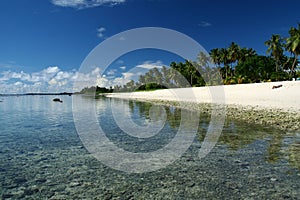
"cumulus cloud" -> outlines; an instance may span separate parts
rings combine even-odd
[[[7,81],[13,79],[19,79],[20,81],[33,82],[31,83],[42,81],[47,81],[51,79],[51,77],[55,75],[59,70],[59,68],[57,67],[49,67],[39,72],[37,72],[30,74],[23,72],[24,71],[19,72],[5,71],[1,73],[0,81]]]
[[[116,69],[112,69],[108,71],[107,74],[107,75],[111,76],[116,75],[114,74],[118,71]]]
[[[52,3],[57,6],[65,7],[69,7],[78,9],[82,9],[87,8],[96,7],[104,5],[114,6],[125,2],[127,0],[52,0]]]
[[[30,73],[27,73],[23,71],[17,72],[8,70],[0,72],[0,93],[13,93],[50,92],[75,92],[79,91],[85,87],[88,87],[97,85],[100,87],[108,87],[118,85],[124,85],[131,80],[138,81],[139,75],[146,73],[150,69],[157,68],[161,68],[163,65],[161,61],[146,61],[136,66],[128,71],[125,71],[127,67],[123,66],[118,68],[124,70],[123,73],[119,74],[118,69],[111,69],[105,72],[99,67],[94,67],[91,71],[83,73],[75,70],[67,71],[62,70],[57,66],[50,66],[42,70]]]
[[[20,72],[4,71],[0,73],[0,93],[18,93],[41,92],[65,92],[80,91],[84,87],[88,87],[96,85],[99,83],[104,84],[104,83],[108,84],[110,81],[105,81],[100,68],[96,67],[91,71],[87,73],[81,73],[77,71],[62,71],[59,67],[55,66],[53,67],[49,67],[37,72],[30,73]],[[77,83],[78,81],[77,88],[74,88],[74,83]]]
[[[161,61],[155,61],[157,62],[149,61],[145,61],[145,62],[141,64],[136,66],[137,68],[150,69],[157,68],[159,69],[163,67],[164,66]]]
[[[97,36],[100,38],[104,37],[104,32],[107,30],[103,27],[101,27],[97,29]]]
[[[124,85],[130,81],[130,80],[134,79],[135,74],[130,72],[125,72],[127,73],[122,73],[122,77],[118,77],[113,80],[112,83],[114,85]]]

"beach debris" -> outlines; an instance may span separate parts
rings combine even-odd
[[[280,84],[282,85],[273,86],[272,89],[276,89],[282,87],[284,85]]]
[[[54,98],[53,100],[54,102],[58,102],[63,103],[63,101],[62,100],[58,98]]]

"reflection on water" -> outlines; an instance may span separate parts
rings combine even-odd
[[[228,119],[225,123],[221,137],[219,139],[219,144],[225,144],[229,149],[234,150],[238,150],[244,148],[258,140],[264,140],[268,141],[266,159],[267,162],[271,163],[275,163],[282,159],[287,158],[291,166],[295,167],[300,169],[300,133],[290,134],[287,136],[286,132],[284,132],[268,127],[264,127],[260,125],[254,125],[250,126],[244,122],[236,122]],[[134,101],[129,101],[128,104],[130,109],[132,113],[138,111],[141,117],[149,118],[149,111],[152,105],[151,103],[147,103]],[[165,108],[170,126],[174,129],[178,128],[180,120],[181,109],[173,106],[165,107]],[[198,138],[200,142],[204,139],[210,120],[210,116],[206,115],[201,115],[201,121],[199,127]]]
[[[78,137],[73,120],[71,97],[62,96],[63,104],[52,102],[52,96],[14,96],[1,98],[0,109],[0,199],[150,199],[288,199],[297,199],[300,195],[300,133],[287,133],[273,129],[234,120],[227,120],[218,143],[210,154],[199,160],[198,153],[210,121],[210,117],[201,113],[197,136],[187,152],[179,159],[165,168],[153,172],[141,174],[129,174],[109,168],[90,155]],[[81,109],[86,109],[90,106],[94,107],[98,122],[105,131],[109,139],[119,147],[131,152],[151,152],[164,147],[175,137],[180,125],[182,110],[176,107],[157,107],[149,103],[103,98],[96,99],[78,96],[82,100]],[[142,137],[138,138],[124,132],[117,124],[113,112],[123,114],[134,123],[141,127],[147,127],[153,122],[163,126],[157,134],[150,137]],[[91,123],[87,117],[85,123]],[[185,122],[188,127],[190,122]]]

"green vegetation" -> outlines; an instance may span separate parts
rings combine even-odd
[[[79,92],[81,94],[93,94],[108,93],[112,93],[113,91],[113,89],[112,88],[108,89],[103,87],[93,86],[91,87],[86,87]]]
[[[294,78],[300,77],[300,73],[297,67],[299,62],[298,58],[300,54],[300,23],[298,23],[298,28],[290,28],[288,38],[283,38],[279,35],[272,35],[270,39],[265,42],[267,49],[267,55],[258,55],[255,50],[251,48],[241,47],[237,44],[233,42],[226,48],[214,48],[208,53],[200,52],[196,61],[185,60],[185,62],[172,62],[168,68],[164,66],[160,69],[156,68],[151,69],[146,73],[140,76],[138,81],[131,80],[123,86],[119,85],[114,86],[114,92],[128,92],[142,90],[151,90],[169,88],[191,87],[196,87],[208,85],[233,84],[264,82],[290,80]],[[112,89],[98,88],[86,88],[81,92],[85,93],[89,91],[106,92],[112,92]]]

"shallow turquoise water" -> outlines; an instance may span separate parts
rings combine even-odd
[[[72,97],[66,96],[61,96],[63,103],[52,102],[53,96],[10,96],[0,98],[0,133],[0,193],[2,199],[201,199],[205,198],[240,199],[297,199],[300,195],[300,133],[284,133],[268,127],[263,127],[230,120],[225,121],[223,132],[215,148],[204,159],[199,159],[198,153],[210,119],[206,115],[201,115],[197,135],[188,149],[180,158],[166,167],[152,172],[142,173],[128,173],[110,168],[90,154],[87,148],[80,139],[75,127],[72,109]],[[90,105],[95,106],[95,117],[109,140],[118,147],[130,152],[153,152],[164,147],[175,138],[181,121],[181,110],[173,107],[165,107],[165,114],[151,108],[152,104],[102,98],[98,99],[77,97],[83,102],[81,110]],[[163,115],[167,119],[158,133],[148,138],[138,138],[127,134],[119,125],[117,116],[128,115],[133,122],[140,126],[148,126],[152,119],[161,125],[159,115]],[[83,123],[91,123],[91,119],[82,117]],[[124,107],[128,108],[128,113],[122,112]],[[90,125],[91,129],[86,131],[95,132]],[[110,109],[114,107],[114,114]]]

